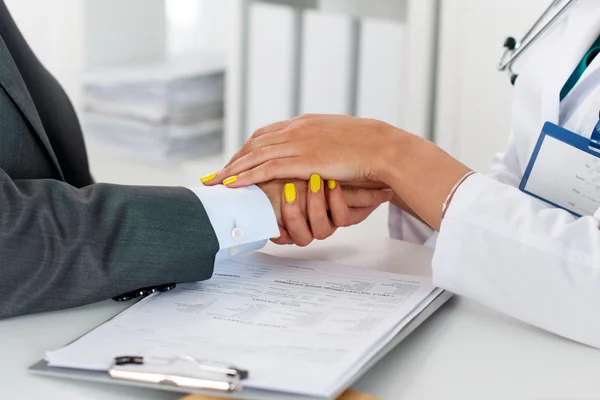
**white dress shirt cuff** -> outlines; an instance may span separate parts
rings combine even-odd
[[[217,259],[244,253],[262,248],[270,238],[278,237],[280,233],[275,215],[270,201],[264,192],[256,186],[244,188],[232,189],[220,185],[211,187],[202,186],[190,188],[197,196],[203,205],[217,237],[220,248]]]
[[[389,233],[391,238],[401,240],[415,244],[422,245],[429,241],[434,233],[434,232],[430,227],[411,215],[405,212],[394,204],[390,203],[388,222]]]

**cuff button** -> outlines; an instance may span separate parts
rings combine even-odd
[[[243,235],[244,237],[244,232],[242,228],[234,228],[232,231],[232,235],[233,239],[238,240],[242,239]]]

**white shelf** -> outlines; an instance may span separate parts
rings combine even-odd
[[[431,137],[432,125],[435,46],[438,5],[437,0],[375,0],[371,1],[355,0],[229,0],[232,17],[231,26],[236,28],[232,33],[229,50],[227,90],[225,147],[225,155],[230,155],[237,150],[251,133],[252,128],[248,122],[249,105],[248,98],[256,102],[256,97],[249,96],[249,80],[256,78],[249,75],[249,64],[252,59],[251,49],[252,39],[251,7],[258,3],[266,3],[288,7],[295,16],[292,29],[295,33],[295,39],[291,42],[287,57],[292,57],[290,70],[285,72],[293,77],[285,84],[291,86],[290,95],[293,98],[282,101],[290,104],[288,115],[290,117],[301,113],[301,102],[302,73],[298,73],[303,62],[303,47],[304,29],[303,14],[306,9],[313,9],[321,12],[341,14],[358,23],[358,30],[350,34],[359,37],[362,19],[384,19],[403,24],[404,45],[401,49],[403,64],[398,73],[402,75],[402,89],[389,89],[403,91],[398,113],[402,115],[402,128],[427,138]],[[348,94],[358,94],[358,72],[347,74],[352,78],[348,83]],[[356,99],[349,98],[347,114],[357,114]],[[360,42],[351,40],[348,46],[354,46],[349,53],[360,52]],[[273,29],[273,34],[277,34],[277,29]],[[357,68],[354,64],[347,68]],[[281,116],[280,111],[274,119]],[[359,63],[358,57],[354,62]]]

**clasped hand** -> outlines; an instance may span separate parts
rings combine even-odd
[[[304,247],[314,239],[324,239],[332,235],[338,227],[350,226],[362,222],[380,205],[391,200],[393,192],[388,186],[377,183],[368,185],[367,181],[377,182],[377,178],[368,164],[359,162],[354,155],[359,150],[363,152],[378,151],[381,132],[376,131],[379,125],[376,121],[353,119],[341,116],[328,116],[306,115],[287,121],[279,122],[258,130],[213,179],[205,184],[212,185],[223,183],[232,188],[258,184],[271,200],[280,226],[280,237],[272,240],[279,244],[296,244]],[[354,132],[357,128],[365,133],[358,141],[353,136],[345,134],[351,128]],[[320,176],[328,177],[325,182]]]
[[[328,180],[337,180],[343,189],[349,183],[363,191],[375,188],[391,188],[393,192],[385,191],[386,196],[375,198],[379,200],[386,199],[393,195],[393,202],[404,211],[416,217],[434,229],[439,230],[441,225],[442,207],[449,204],[453,186],[471,170],[429,141],[380,121],[339,115],[304,115],[293,119],[276,123],[260,129],[253,135],[222,170],[215,174],[214,178],[208,185],[223,183],[232,188],[240,187],[280,179],[287,181],[294,179],[306,181],[315,173]],[[308,206],[308,218],[313,234],[317,232],[319,237],[327,236],[322,232],[331,232],[336,225],[337,204],[328,193],[329,205],[333,219],[331,228],[322,231],[316,226],[327,222],[324,199],[319,205],[320,211]],[[363,209],[355,218],[344,220],[345,224],[359,222],[369,214]],[[284,227],[290,228],[284,214]],[[341,191],[336,195],[341,205]],[[297,240],[287,229],[292,241]],[[352,207],[347,198],[346,205]],[[375,205],[370,204],[371,212]]]

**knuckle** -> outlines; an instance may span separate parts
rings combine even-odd
[[[228,167],[224,167],[220,172],[220,175],[226,178],[223,179],[225,179],[232,175],[229,175],[232,169],[232,167],[230,166],[226,166]]]
[[[255,148],[250,151],[247,156],[247,159],[250,163],[255,164],[259,162],[265,151],[261,148]]]
[[[254,137],[250,137],[245,143],[243,147],[243,149],[248,151],[249,150],[253,149],[255,147],[256,141],[257,139]]]
[[[314,238],[318,240],[323,240],[327,239],[330,235],[330,233],[323,231],[318,231],[313,233]]]
[[[299,247],[307,247],[310,243],[311,245],[312,240],[313,239],[301,239],[297,241],[296,244]]]
[[[262,127],[257,129],[256,129],[249,140],[255,140],[257,136],[259,136],[265,133],[266,131],[266,127]]]
[[[302,225],[306,224],[304,217],[295,207],[291,207],[293,208],[283,212],[283,218],[285,222],[286,228],[290,233],[294,233],[294,232],[298,233],[302,232]]]
[[[263,147],[260,147],[253,149],[252,152],[254,158],[260,158],[265,156],[269,153],[268,152],[267,148]]]
[[[265,179],[270,180],[274,179],[280,167],[280,163],[276,160],[270,160],[266,162],[265,162],[263,166],[263,172]]]
[[[344,215],[340,216],[334,216],[333,221],[336,227],[348,227],[350,224],[350,219],[349,215]]]
[[[314,114],[303,114],[294,120],[290,127],[293,132],[294,129],[301,128],[305,128],[309,126],[310,126],[311,121],[315,120],[314,119]]]
[[[249,177],[250,181],[255,182],[259,182],[260,180],[260,175],[258,170],[256,169],[252,169],[247,172],[247,173]]]
[[[285,142],[289,142],[295,137],[293,136],[297,136],[297,132],[295,132],[295,128],[299,125],[295,125],[285,131],[280,133],[280,134],[282,138]]]
[[[350,227],[352,224],[350,220],[350,218],[345,218],[347,219],[344,219],[341,223],[339,227]]]

